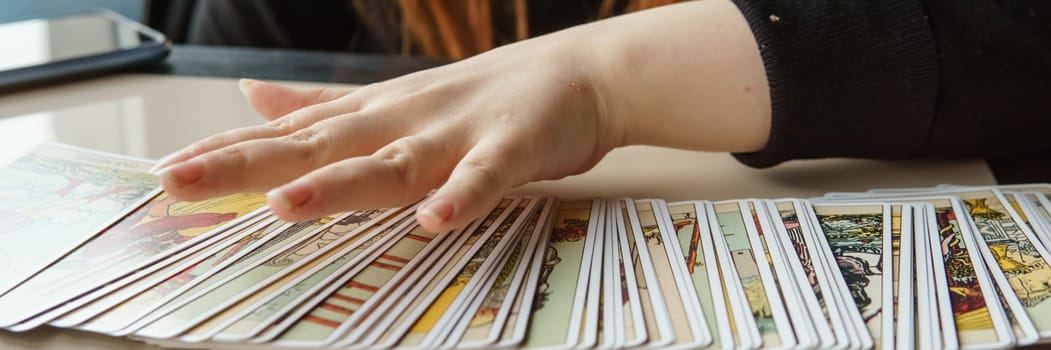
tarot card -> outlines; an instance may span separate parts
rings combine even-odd
[[[620,306],[623,299],[620,288],[622,282],[620,274],[615,269],[614,260],[617,256],[613,246],[614,238],[609,234],[615,231],[610,216],[616,213],[611,213],[609,201],[607,201],[605,207],[605,217],[602,238],[602,267],[601,271],[602,291],[602,300],[600,304],[600,316],[598,348],[620,348],[624,340],[623,310]]]
[[[319,346],[333,341],[336,335],[345,332],[345,327],[364,315],[385,298],[392,288],[396,288],[412,270],[405,268],[413,261],[423,260],[451,234],[429,232],[421,227],[414,221],[410,221],[409,231],[401,230],[391,245],[387,245],[377,251],[372,260],[341,288],[327,298],[311,311],[289,327],[272,342],[275,346]]]
[[[189,342],[198,342],[206,340],[221,330],[240,320],[246,315],[254,313],[256,309],[279,297],[289,298],[296,293],[288,293],[289,289],[311,280],[314,286],[321,279],[331,276],[332,272],[345,265],[354,265],[356,256],[363,250],[361,245],[354,245],[355,239],[337,240],[320,248],[316,254],[321,254],[296,268],[290,272],[281,274],[279,279],[247,297],[235,297],[230,299],[239,300],[235,304],[187,331],[180,339]],[[323,229],[334,236],[347,237],[355,235],[350,232],[358,229],[363,224],[375,219],[379,211],[374,210],[354,213]]]
[[[893,315],[890,327],[886,327],[882,336],[884,344],[892,345],[897,348],[907,348],[916,346],[915,337],[915,287],[915,251],[914,244],[915,238],[913,231],[917,221],[913,215],[913,206],[908,204],[891,205],[892,227],[891,245],[893,260],[892,264],[893,280],[892,290],[893,296]],[[885,314],[883,318],[889,318]]]
[[[830,264],[834,265],[836,278],[842,278],[840,281],[860,314],[860,318],[872,341],[872,348],[887,349],[893,348],[893,300],[892,211],[889,205],[873,204],[845,204],[843,205],[814,205],[813,208],[820,224],[820,234],[817,239],[825,250],[826,256],[831,255]],[[884,339],[885,331],[890,336]]]
[[[505,329],[515,330],[517,326],[516,317],[522,314],[522,304],[530,304],[536,289],[535,279],[528,277],[536,274],[529,271],[538,271],[543,262],[544,247],[540,242],[546,242],[546,236],[550,231],[550,216],[557,212],[557,200],[553,198],[543,199],[542,208],[528,220],[519,244],[505,263],[494,285],[489,291],[465,329],[458,329],[459,337],[450,337],[450,342],[446,342],[446,346],[453,344],[460,349],[475,349],[485,347],[493,347],[497,342],[515,344],[523,338],[510,334],[502,334]],[[521,329],[523,337],[525,327],[517,327]]]
[[[529,322],[523,348],[567,349],[575,347],[578,343],[583,320],[589,273],[588,265],[590,260],[585,259],[587,245],[592,242],[590,238],[598,235],[599,227],[591,224],[598,219],[602,209],[601,200],[562,202],[553,224],[544,264],[539,273],[539,285],[532,310],[531,320],[543,319],[545,322]],[[566,288],[551,288],[551,286],[565,286]]]
[[[663,201],[653,200],[637,200],[632,202],[625,201],[629,210],[629,216],[635,235],[637,244],[646,248],[657,273],[658,281],[667,307],[672,320],[672,327],[675,332],[675,340],[665,348],[694,348],[706,346],[712,341],[704,323],[701,307],[695,303],[696,293],[692,283],[685,282],[685,267],[680,253],[667,243],[675,239],[667,214],[662,209],[665,205]]]
[[[206,240],[247,218],[250,213],[263,207],[265,200],[264,196],[255,194],[240,194],[193,203],[181,202],[160,194],[63,258],[40,272],[30,280],[0,297],[0,309],[5,310],[0,316],[0,327],[9,327],[109,283],[166,258],[185,248]]]
[[[137,336],[149,338],[169,338],[182,334],[215,314],[225,311],[231,304],[248,297],[299,268],[317,263],[317,258],[331,258],[342,251],[355,255],[348,263],[356,265],[369,259],[361,254],[376,246],[389,247],[402,235],[411,234],[414,206],[399,214],[406,215],[387,221],[375,230],[361,227],[355,230],[331,229],[344,220],[326,220],[320,225],[315,224],[303,240],[297,241],[267,255],[249,267],[227,277],[206,288],[199,288],[196,292],[190,293],[139,321],[131,326]]]
[[[261,215],[232,229],[229,235],[219,235],[200,245],[183,251],[164,262],[154,264],[127,277],[67,303],[34,319],[50,320],[52,326],[68,328],[76,326],[164,281],[168,278],[189,273],[204,262],[210,267],[222,262],[222,259],[208,259],[212,257],[233,255],[247,243],[262,236],[252,234],[258,226],[267,226],[277,219]]]
[[[936,282],[946,283],[951,296],[941,293],[938,298],[948,300],[951,304],[951,314],[942,313],[939,317],[943,322],[953,322],[956,336],[952,338],[943,337],[943,347],[954,347],[957,343],[964,348],[1001,348],[1012,343],[1011,325],[1006,320],[1003,307],[997,295],[995,287],[986,267],[977,250],[974,234],[970,232],[970,226],[959,221],[967,215],[958,199],[928,200],[932,206],[927,207],[933,213],[928,212],[928,240],[927,245],[931,250],[928,255],[942,259],[933,259],[933,270],[936,274]]]
[[[1002,348],[1015,343],[1011,328],[1020,335],[1025,332],[1017,321],[1012,328],[996,290],[998,286],[994,284],[981,253],[981,239],[973,233],[964,202],[957,197],[945,195],[926,196],[920,195],[884,198],[888,201],[930,203],[933,207],[933,213],[928,212],[927,244],[931,251],[928,255],[941,258],[932,259],[939,304],[949,302],[950,307],[939,307],[943,335],[942,348]],[[1010,297],[1005,303],[1010,307]]]
[[[496,347],[501,348],[519,345],[523,343],[527,335],[530,317],[540,291],[540,283],[548,281],[540,278],[546,267],[552,266],[558,262],[558,255],[550,255],[551,251],[547,249],[555,221],[555,217],[560,211],[560,204],[556,202],[550,215],[544,217],[546,221],[543,225],[542,234],[536,251],[533,257],[534,261],[525,278],[526,282],[522,286],[518,296],[512,306],[508,321],[504,328]]]
[[[305,239],[294,243],[276,252],[262,257],[258,262],[223,279],[212,278],[215,283],[207,286],[199,285],[170,303],[135,322],[124,330],[133,330],[137,337],[158,338],[171,338],[179,335],[243,298],[247,297],[288,273],[312,261],[317,257],[330,251],[352,245],[360,245],[364,237],[350,232],[334,232],[326,229],[346,216],[327,218],[311,225],[305,230],[310,232]]]
[[[369,268],[368,264],[354,264],[355,266],[345,272],[336,280],[310,296],[286,314],[276,318],[276,323],[264,324],[258,336],[251,339],[250,343],[268,343],[285,335],[290,328],[300,327],[299,335],[311,335],[311,339],[301,339],[295,341],[304,341],[319,342],[333,335],[340,325],[352,317],[357,318],[363,317],[357,311],[363,309],[365,304],[374,305],[373,301],[366,301],[363,297],[379,293],[380,289],[389,290],[388,286],[379,287],[372,285],[375,276],[371,274],[362,274],[364,268]],[[388,238],[400,234],[411,226],[413,219],[407,219],[396,227],[386,228],[362,248],[362,253],[367,255],[364,260],[377,260],[395,241]],[[459,247],[468,235],[457,232],[453,248]],[[480,222],[476,220],[466,231],[474,230]],[[399,284],[397,288],[402,288],[411,284]],[[381,302],[386,302],[390,298],[381,298]],[[428,271],[427,267],[415,271]],[[447,260],[438,259],[439,263]],[[385,267],[381,264],[375,267]],[[342,311],[334,313],[328,311]],[[421,275],[415,275],[416,279]]]
[[[481,234],[473,234],[459,250],[467,250],[467,254],[457,258],[457,268],[440,277],[447,282],[445,285],[429,290],[427,299],[431,299],[431,303],[419,304],[410,312],[417,318],[401,323],[394,327],[400,333],[397,346],[406,348],[422,346],[424,341],[435,341],[428,335],[444,332],[447,323],[451,323],[464,312],[463,300],[471,298],[480,282],[484,282],[488,271],[493,265],[494,260],[499,259],[504,248],[516,241],[523,223],[531,215],[537,202],[533,199],[505,199],[474,232]],[[343,344],[349,344],[372,329],[381,329],[372,326],[373,322],[366,321],[361,322],[361,326],[348,331],[351,335],[339,340]],[[395,341],[393,336],[387,341]]]
[[[1037,218],[1036,222],[1043,227],[1043,238],[1045,242],[1045,247],[1051,250],[1051,201],[1046,193],[1038,192],[1024,192],[1026,193],[1025,197],[1029,199],[1029,203],[1033,206],[1035,212],[1033,216]]]
[[[1037,238],[1045,248],[1051,247],[1051,227],[1048,220],[1051,218],[1047,212],[1043,210],[1039,201],[1038,196],[1045,196],[1039,192],[1005,192],[1004,194],[1009,203],[1023,221],[1034,233]]]
[[[1033,195],[1038,200],[1039,206],[1043,211],[1047,215],[1051,216],[1051,200],[1048,199],[1051,194],[1041,193],[1041,195]],[[1051,219],[1048,220],[1051,222]]]
[[[585,249],[585,259],[590,259],[591,261],[588,273],[590,276],[587,280],[587,288],[581,334],[577,345],[577,349],[588,349],[596,347],[602,334],[601,313],[603,309],[602,298],[604,294],[602,282],[602,260],[605,237],[605,203],[599,206],[599,214],[596,221],[590,224],[597,227],[596,234],[589,238],[589,249]]]
[[[607,201],[607,235],[608,247],[611,258],[611,267],[608,273],[616,278],[616,282],[613,283],[614,295],[611,307],[617,326],[615,346],[621,348],[628,348],[640,346],[645,342],[647,338],[637,279],[631,264],[631,257],[627,249],[624,245],[626,238],[622,229],[623,222],[615,219],[621,216],[621,206],[620,201]]]
[[[467,306],[473,299],[480,298],[480,294],[488,290],[488,286],[495,281],[495,274],[490,273],[506,259],[505,251],[515,243],[521,235],[527,220],[536,209],[537,202],[536,198],[528,198],[517,204],[511,214],[503,220],[488,238],[482,248],[473,254],[468,264],[459,271],[453,283],[446,288],[442,295],[416,323],[398,346],[403,347],[408,339],[411,346],[430,348],[440,345],[449,335],[452,326],[467,313],[474,310]],[[411,344],[411,340],[415,333],[424,336],[418,344]]]
[[[808,246],[808,242],[804,238],[812,235],[803,232],[810,229],[809,220],[799,220],[799,211],[805,204],[798,200],[785,199],[776,201],[766,201],[768,212],[778,234],[774,235],[766,235],[781,252],[785,259],[785,270],[791,276],[786,279],[793,282],[812,325],[817,336],[817,348],[844,348],[846,336],[839,312],[832,303],[826,305],[822,289],[822,280],[818,278]],[[844,340],[837,343],[837,339]]]
[[[1033,344],[1041,336],[1051,336],[1051,319],[1041,316],[1051,311],[1051,266],[1047,263],[1051,255],[1031,230],[1024,223],[1018,213],[1011,208],[1003,194],[994,187],[970,187],[959,189],[944,189],[934,194],[959,196],[967,209],[965,217],[975,230],[977,247],[990,269],[991,275],[999,287],[1009,309],[1019,327],[1017,336],[1019,345]]]
[[[986,188],[993,187],[1001,191],[1030,192],[1039,192],[1047,195],[1051,195],[1051,184],[1043,183],[1033,183],[1029,184],[1015,184],[1007,185],[985,186],[979,186],[947,185],[940,185],[935,188],[937,190],[957,190],[971,188]],[[883,193],[885,189],[878,189],[877,193]]]
[[[251,234],[242,240],[243,245],[237,245],[230,251],[220,251],[208,256],[206,260],[176,274],[165,277],[161,282],[153,284],[147,289],[123,300],[119,299],[115,296],[111,299],[107,298],[107,304],[116,302],[117,304],[76,327],[82,330],[118,335],[125,335],[131,332],[127,328],[150,313],[173,303],[181,303],[184,295],[215,286],[219,281],[223,281],[260,262],[262,257],[273,254],[287,246],[308,238],[308,234],[315,225],[322,225],[316,220],[294,224],[276,221],[250,229]]]
[[[734,281],[740,289],[747,306],[747,312],[734,313],[747,321],[746,326],[750,332],[754,329],[753,335],[758,336],[759,344],[765,347],[778,348],[792,345],[786,344],[781,335],[786,330],[779,328],[786,326],[774,318],[774,306],[781,306],[772,302],[771,294],[767,290],[773,288],[766,286],[749,239],[749,223],[753,222],[746,202],[732,201],[713,203],[715,224],[711,225],[713,229],[713,238],[717,258],[722,259],[723,276]],[[781,308],[779,317],[787,317],[785,311]],[[779,300],[780,296],[773,290],[773,296]],[[718,230],[714,229],[718,224]]]
[[[782,347],[797,347],[810,348],[817,345],[816,338],[804,305],[791,277],[786,270],[787,263],[775,243],[771,244],[767,236],[771,234],[776,234],[764,204],[758,200],[748,200],[745,213],[750,213],[750,221],[747,225],[750,243],[756,256],[761,257],[755,260],[760,269],[760,275],[764,280],[779,335],[782,340]]]
[[[464,231],[466,232],[454,247],[452,254],[445,254],[449,258],[445,263],[426,269],[426,276],[432,276],[418,283],[404,285],[413,288],[400,291],[404,297],[385,300],[380,308],[388,311],[381,313],[372,313],[357,323],[336,345],[347,347],[388,347],[396,344],[401,337],[440,295],[444,291],[444,287],[452,283],[460,270],[469,263],[469,259],[487,242],[486,237],[497,229],[502,221],[511,214],[510,206],[515,202],[511,199],[504,199],[482,220],[477,220]],[[374,345],[377,341],[380,345]]]
[[[821,203],[812,203],[807,209],[809,218],[813,223],[815,230],[811,232],[813,241],[817,250],[819,265],[831,282],[831,291],[833,299],[839,304],[844,316],[843,318],[847,323],[852,348],[871,348],[874,344],[874,340],[861,315],[862,310],[858,307],[850,288],[839,268],[838,263],[827,242],[827,238],[822,230],[822,224],[814,207]],[[872,204],[871,201],[860,203]]]
[[[364,267],[360,264],[353,264],[363,254],[370,254],[365,250],[376,244],[381,236],[377,235],[370,239],[373,243],[367,243],[350,250],[346,250],[337,258],[328,263],[322,268],[308,274],[309,276],[295,283],[288,283],[280,292],[276,291],[267,297],[245,307],[222,324],[214,327],[220,331],[210,336],[213,340],[223,342],[240,342],[247,341],[283,319],[312,296],[331,294],[335,290],[322,294],[322,289],[347,283],[342,276],[352,276],[355,270]],[[338,224],[329,230],[345,231],[353,229],[354,224]],[[394,226],[380,226],[372,229],[376,232],[393,231]],[[231,310],[238,309],[234,306]]]
[[[952,306],[949,300],[939,300],[940,293],[938,287],[947,285],[944,278],[940,281],[936,281],[936,273],[933,269],[934,251],[929,242],[929,237],[939,235],[928,231],[932,228],[937,229],[936,225],[929,225],[929,221],[934,221],[935,211],[933,205],[926,203],[913,204],[914,212],[914,248],[916,279],[916,321],[911,333],[920,334],[922,330],[927,336],[916,338],[916,348],[921,349],[941,349],[946,333],[951,334],[953,341],[945,343],[956,344],[955,327],[952,318]],[[942,320],[941,315],[943,311],[948,316],[948,320]],[[925,325],[939,325],[936,327],[929,327]],[[898,334],[909,332],[908,330]]]
[[[649,348],[658,348],[671,345],[674,340],[675,331],[671,324],[672,320],[665,302],[664,295],[657,272],[644,240],[635,232],[640,232],[632,222],[629,207],[634,202],[630,199],[625,199],[610,202],[617,214],[614,219],[617,229],[617,236],[623,251],[622,255],[625,262],[625,271],[630,270],[636,281],[636,291],[639,296],[639,314],[643,322],[641,329],[647,334],[646,342],[639,345]]]
[[[152,165],[149,161],[101,153],[58,144],[42,144],[0,170],[0,296],[5,294],[27,279],[75,249],[158,193],[158,181],[147,172]],[[9,327],[13,322],[5,320],[4,324]]]
[[[824,257],[818,244],[814,230],[817,225],[813,221],[809,203],[798,200],[783,200],[776,203],[787,233],[781,237],[783,245],[796,251],[785,255],[792,267],[792,271],[797,275],[798,281],[809,283],[811,288],[803,291],[805,300],[810,300],[809,295],[812,291],[818,307],[822,310],[819,314],[824,315],[823,320],[815,320],[815,324],[818,329],[823,329],[823,325],[828,325],[834,337],[829,347],[833,349],[847,349],[858,342],[849,329],[843,305],[837,301],[837,288],[833,283],[824,263]],[[820,344],[825,344],[829,337],[823,337]]]
[[[718,265],[716,261],[715,253],[706,206],[711,205],[706,202],[677,202],[668,204],[668,213],[676,233],[677,240],[668,243],[677,246],[684,258],[687,273],[695,287],[696,297],[706,317],[706,323],[713,340],[708,349],[731,349],[734,345],[733,327],[722,327],[718,325],[732,325],[728,312]]]

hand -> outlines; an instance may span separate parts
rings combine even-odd
[[[276,215],[287,220],[302,220],[338,211],[407,205],[418,200],[435,188],[441,186],[421,207],[417,218],[427,229],[439,231],[461,226],[488,210],[508,189],[534,180],[558,178],[586,171],[620,143],[623,125],[604,116],[592,81],[568,56],[510,46],[469,60],[356,89],[326,89],[294,90],[275,84],[246,80],[240,86],[256,111],[271,121],[267,124],[225,132],[192,145],[158,166],[173,165],[159,172],[168,194],[190,201],[231,193],[269,190],[269,204]]]
[[[270,210],[285,220],[297,221],[340,211],[407,205],[437,188],[416,213],[422,227],[437,232],[464,226],[494,205],[510,188],[536,180],[555,179],[589,170],[611,149],[626,144],[649,144],[698,149],[745,151],[761,149],[769,126],[769,103],[762,66],[748,28],[734,6],[725,0],[711,0],[680,4],[624,16],[505,46],[463,61],[356,89],[294,90],[275,84],[246,80],[240,85],[254,109],[271,122],[263,125],[229,131],[193,144],[158,164],[157,174],[169,195],[185,200],[197,200],[230,193],[269,190]],[[700,40],[689,33],[715,30],[712,40]],[[712,48],[720,52],[719,58],[705,61],[703,53]],[[648,33],[637,28],[655,28]]]

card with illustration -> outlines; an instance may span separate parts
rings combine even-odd
[[[713,230],[713,238],[717,258],[723,261],[723,276],[736,279],[748,307],[747,312],[740,313],[742,319],[747,319],[750,314],[753,322],[746,322],[746,330],[753,326],[763,347],[778,348],[791,345],[782,338],[781,333],[789,330],[781,328],[786,326],[775,317],[775,312],[787,320],[787,315],[780,303],[779,297],[773,289],[771,276],[760,271],[758,261],[750,241],[749,224],[754,231],[754,221],[745,201],[725,201],[713,203],[715,223],[712,227],[718,226],[718,230]],[[770,282],[769,287],[766,282]]]
[[[515,203],[515,199],[504,199],[495,206],[485,218],[473,222],[450,248],[448,253],[442,255],[442,263],[419,270],[420,276],[432,276],[426,280],[407,283],[399,291],[404,297],[384,301],[380,308],[387,311],[373,313],[358,322],[361,326],[355,326],[337,342],[335,346],[354,346],[358,347],[373,346],[378,343],[386,347],[396,344],[427,309],[428,305],[436,300],[444,290],[455,278],[457,274],[468,262],[475,252],[483,247],[487,241],[482,239],[486,233],[491,234],[510,213],[509,207]]]
[[[191,291],[208,287],[248,267],[261,257],[272,253],[292,242],[303,238],[314,221],[294,224],[276,220],[249,229],[249,236],[242,239],[245,245],[232,255],[216,252],[206,257],[215,265],[210,269],[198,269],[202,264],[196,264],[188,270],[181,270],[177,273],[124,300],[115,300],[117,304],[78,326],[78,329],[95,332],[113,334],[130,332],[127,328],[140,319]]]
[[[536,210],[538,202],[535,198],[526,198],[515,204],[510,214],[504,218],[488,237],[484,245],[472,255],[468,263],[459,272],[454,280],[445,290],[435,303],[423,314],[399,345],[407,345],[425,348],[431,348],[437,346],[450,337],[451,329],[467,312],[474,311],[467,306],[475,299],[479,299],[495,279],[488,279],[497,267],[501,266],[507,255],[506,251],[516,243],[523,233],[523,227]],[[404,344],[415,334],[425,335],[418,344]]]
[[[169,281],[178,280],[188,280],[205,273],[210,269],[215,269],[235,255],[245,254],[254,247],[252,243],[265,237],[265,233],[281,226],[274,217],[266,217],[262,214],[258,220],[251,220],[231,230],[231,234],[227,236],[217,236],[196,249],[186,250],[172,257],[171,261],[155,264],[128,277],[82,297],[70,303],[77,308],[50,322],[52,326],[68,328],[78,326],[119,305],[132,300],[143,293]],[[261,226],[267,229],[260,230]]]
[[[180,202],[161,193],[61,259],[40,272],[30,280],[0,297],[0,327],[9,327],[60,305],[65,301],[82,295],[159,261],[235,226],[265,205],[265,196],[257,194],[239,194],[197,202]]]
[[[837,348],[836,338],[845,337],[838,311],[829,312],[832,305],[826,305],[822,290],[821,280],[817,277],[805,238],[811,234],[803,232],[810,229],[807,220],[800,220],[798,208],[805,206],[803,201],[786,199],[765,201],[768,214],[778,235],[766,235],[784,258],[786,273],[790,275],[787,279],[795,285],[802,305],[805,309],[817,338],[816,346],[822,348]]]
[[[667,204],[668,213],[676,233],[676,241],[668,243],[677,246],[683,256],[687,274],[694,286],[697,299],[704,313],[709,332],[712,336],[712,342],[708,347],[712,349],[728,349],[734,346],[733,327],[719,327],[719,325],[731,325],[717,263],[715,263],[715,254],[706,207],[710,203],[704,202],[676,202]]]
[[[536,349],[567,349],[575,347],[579,340],[587,289],[589,260],[585,258],[589,238],[598,234],[598,227],[590,224],[598,218],[602,207],[602,201],[574,201],[561,203],[558,213],[555,217],[549,239],[545,261],[539,275],[539,284],[530,319],[544,319],[546,322],[530,322],[522,347]],[[549,288],[553,285],[563,286],[566,288]]]
[[[492,286],[474,312],[469,322],[461,322],[461,327],[454,331],[444,346],[454,345],[458,348],[472,349],[492,346],[499,341],[513,341],[512,337],[502,338],[504,327],[514,327],[512,318],[518,316],[521,306],[521,298],[530,290],[535,290],[535,283],[531,288],[526,286],[533,280],[527,277],[530,270],[537,269],[542,261],[540,244],[546,233],[545,228],[549,218],[557,209],[557,200],[550,198],[543,198],[539,204],[541,208],[529,218],[523,230],[523,235],[501,269]],[[519,304],[517,309],[514,304]]]
[[[645,247],[645,241],[636,234],[638,231],[632,223],[629,207],[633,205],[633,201],[629,199],[608,202],[614,207],[615,215],[614,220],[618,239],[624,252],[625,270],[630,269],[636,278],[637,290],[640,301],[639,309],[647,339],[646,344],[651,347],[657,348],[670,345],[675,335],[675,330],[672,326],[672,320],[666,307],[663,291],[650,255]]]
[[[892,232],[893,228],[892,209],[889,205],[873,204],[857,204],[825,205],[812,206],[820,226],[818,238],[827,255],[832,257],[827,263],[833,265],[835,275],[845,286],[858,312],[863,326],[868,332],[874,349],[889,349],[894,347],[893,336],[893,277]],[[897,209],[900,214],[900,204]]]
[[[663,210],[665,202],[657,200],[637,200],[630,203],[626,202],[630,220],[624,224],[631,223],[636,242],[641,248],[645,248],[653,265],[671,321],[676,339],[665,348],[694,348],[707,346],[712,340],[703,319],[703,311],[696,301],[696,292],[693,287],[693,282],[686,282],[685,266],[680,252],[670,245],[671,241],[676,239],[668,222],[670,217]]]
[[[66,255],[159,192],[157,178],[147,173],[153,162],[132,158],[113,155],[57,144],[43,144],[0,169],[0,295],[6,293],[52,263]]]

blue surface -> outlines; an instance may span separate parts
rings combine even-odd
[[[112,10],[136,21],[142,22],[144,17],[146,0],[2,0],[0,7],[0,23],[15,21],[25,19],[53,16],[90,9],[105,8]]]

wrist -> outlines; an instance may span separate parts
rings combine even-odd
[[[641,144],[699,150],[744,152],[761,150],[765,146],[770,128],[770,101],[764,66],[750,28],[738,9],[727,0],[709,0],[677,4],[622,16],[580,27],[577,50],[594,78],[605,117],[620,124],[623,131],[617,146]]]

